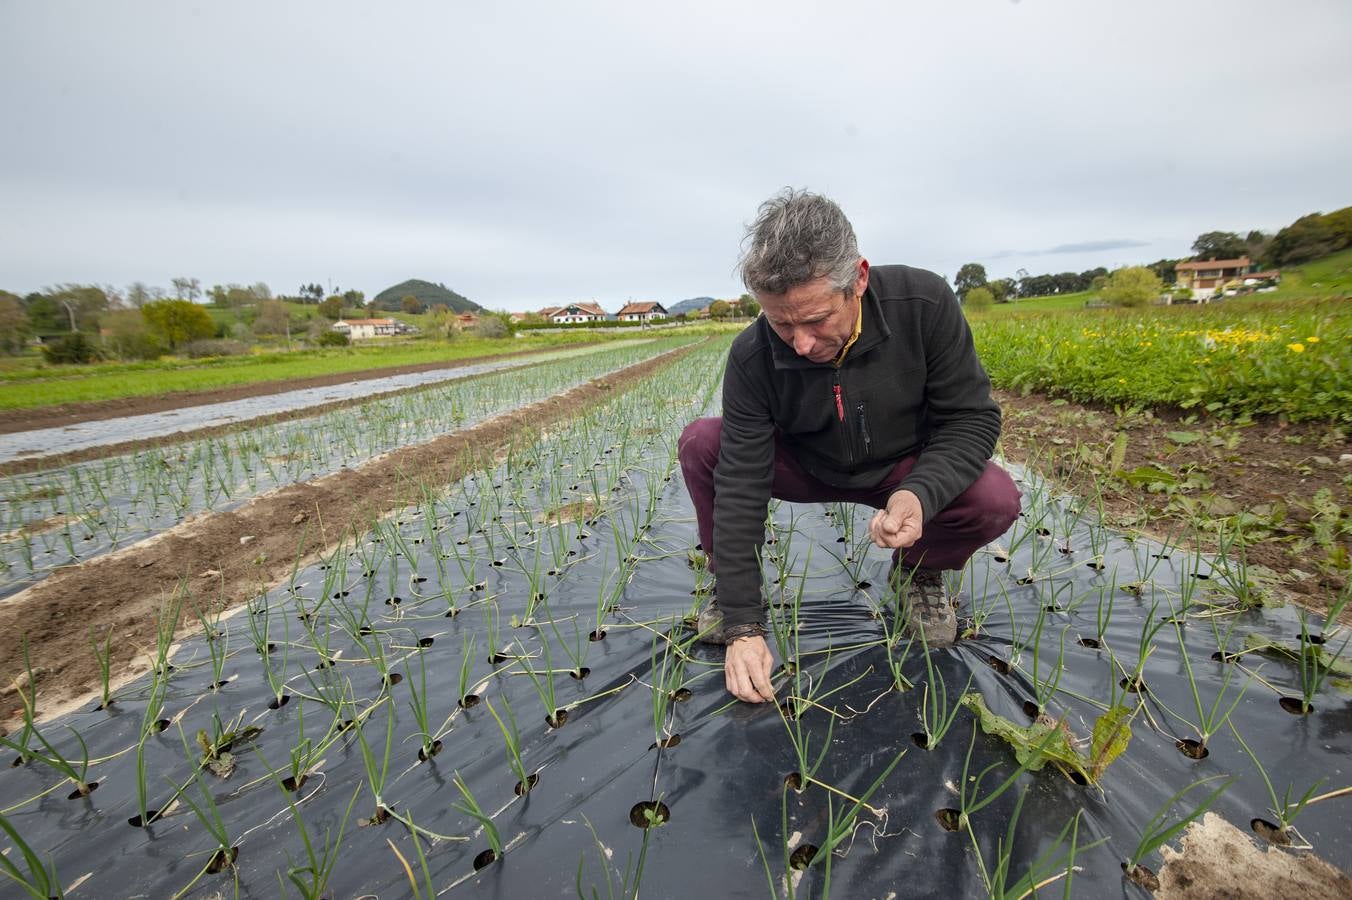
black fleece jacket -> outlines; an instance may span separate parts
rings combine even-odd
[[[776,436],[810,474],[829,485],[845,488],[875,488],[901,459],[919,453],[915,466],[900,486],[917,494],[926,522],[976,480],[993,451],[1001,426],[1000,408],[991,396],[989,378],[977,358],[971,333],[956,297],[943,279],[931,272],[905,266],[872,267],[864,296],[862,332],[839,368],[801,358],[775,334],[762,315],[733,341],[724,374],[721,446],[715,473],[714,549],[719,603],[726,627],[764,620],[759,555],[771,490]]]

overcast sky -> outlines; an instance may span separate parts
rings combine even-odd
[[[629,298],[665,301],[741,293],[735,265],[744,226],[762,200],[788,184],[832,196],[853,220],[863,253],[875,264],[902,262],[953,275],[963,262],[980,261],[992,276],[1117,266],[1184,254],[1200,231],[1274,229],[1305,213],[1352,205],[1352,2],[999,0],[921,3],[367,2],[0,2],[0,288],[22,293],[60,282],[168,284],[172,276],[197,276],[204,284],[264,281],[282,293],[312,281],[374,293],[408,277],[439,281],[486,306],[516,310],[590,298],[613,310]]]

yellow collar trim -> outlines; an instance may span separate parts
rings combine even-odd
[[[857,317],[852,334],[843,347],[834,361],[834,365],[838,368],[842,363],[847,353],[860,336],[862,329],[862,296],[859,299],[859,308]]]

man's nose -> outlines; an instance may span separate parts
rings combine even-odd
[[[796,353],[801,356],[808,356],[815,342],[811,334],[801,330],[795,332],[793,336],[793,346]]]

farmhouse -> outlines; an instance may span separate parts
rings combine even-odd
[[[1182,262],[1175,266],[1177,284],[1181,288],[1191,289],[1194,299],[1204,301],[1215,295],[1237,290],[1242,287],[1252,287],[1267,281],[1274,281],[1280,279],[1280,272],[1275,270],[1259,272],[1248,256],[1232,259]]]
[[[617,318],[622,321],[645,322],[660,320],[668,317],[668,312],[659,302],[632,302],[625,305],[617,314]]]
[[[403,323],[395,319],[383,318],[368,319],[340,320],[332,325],[333,330],[349,335],[350,340],[358,340],[402,334],[406,329]]]
[[[547,307],[539,312],[541,317],[556,324],[565,324],[606,320],[610,315],[595,303],[587,302],[580,302],[560,307]]]

